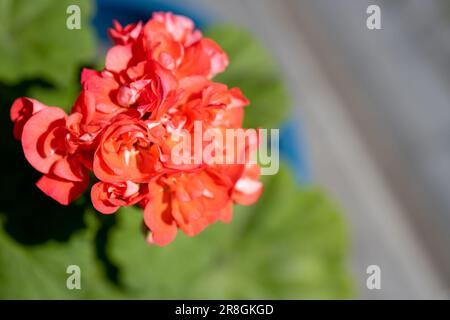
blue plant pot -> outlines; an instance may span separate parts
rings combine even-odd
[[[97,13],[94,20],[94,26],[96,27],[99,38],[103,43],[108,44],[107,29],[110,28],[114,19],[118,20],[122,24],[127,24],[141,20],[146,21],[154,11],[170,11],[177,14],[185,15],[191,18],[200,29],[208,26],[214,23],[214,16],[204,8],[192,7],[188,3],[174,0],[96,0],[97,6]],[[310,182],[311,178],[306,149],[305,142],[301,133],[301,125],[297,119],[288,121],[280,128],[280,153],[281,157],[294,171],[296,180],[302,184]]]

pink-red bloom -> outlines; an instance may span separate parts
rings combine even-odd
[[[162,128],[158,124],[153,127],[154,123],[133,118],[126,118],[112,123],[105,131],[94,155],[93,170],[97,178],[102,181],[111,182],[131,181],[138,183],[148,182],[160,172],[162,168],[160,160],[159,140],[158,137],[161,133]]]
[[[139,184],[129,181],[124,182],[111,183],[103,182],[99,182],[94,185],[91,190],[91,197],[94,207],[99,211],[105,214],[115,213],[121,206],[127,206],[136,204],[145,198],[148,194],[148,188],[147,184]]]
[[[75,198],[84,191],[87,186],[89,177],[88,174],[89,150],[83,148],[83,136],[79,129],[78,123],[81,118],[81,114],[77,113],[72,113],[69,117],[61,108],[43,106],[41,110],[32,115],[24,125],[22,135],[22,145],[25,156],[29,162],[35,169],[44,174],[43,178],[38,182],[37,186],[44,192],[62,204],[68,204]]]
[[[201,123],[202,127],[221,134],[230,129],[241,129],[244,111],[248,101],[238,88],[230,88],[211,79],[229,65],[227,55],[213,39],[204,38],[189,18],[168,13],[157,12],[149,21],[122,26],[116,21],[108,33],[115,44],[107,51],[104,69],[100,71],[84,69],[81,75],[82,89],[68,116],[61,108],[47,106],[31,98],[19,98],[12,104],[10,116],[14,124],[14,137],[21,141],[25,157],[34,168],[44,175],[36,184],[46,194],[66,206],[86,189],[93,175],[97,180],[90,192],[93,205],[100,213],[111,214],[125,206],[138,205],[144,208],[143,218],[148,231],[147,242],[162,246],[173,241],[179,228],[189,236],[194,236],[216,221],[230,222],[234,203],[249,205],[257,201],[263,188],[259,178],[259,167],[254,163],[244,161],[252,150],[248,145],[240,146],[234,158],[236,163],[184,162],[195,157],[195,152],[179,155],[173,152],[181,138],[188,138],[189,144],[195,145],[196,123]],[[226,145],[213,150],[217,156],[228,152]],[[200,144],[201,151],[216,145],[217,141]]]

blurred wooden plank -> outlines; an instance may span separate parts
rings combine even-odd
[[[344,102],[326,75],[304,35],[303,24],[298,23],[299,19],[307,17],[311,22],[318,18],[308,11],[304,1],[236,0],[198,0],[194,2],[212,6],[224,20],[245,26],[254,32],[276,56],[286,77],[296,107],[296,115],[303,122],[307,132],[313,167],[316,180],[331,192],[344,208],[352,225],[353,241],[353,257],[352,266],[359,280],[360,298],[387,298],[420,299],[445,297],[446,293],[422,246],[421,241],[414,233],[399,202],[389,191],[389,186],[353,122]],[[382,290],[369,291],[365,288],[366,268],[373,263],[379,265],[382,270]]]
[[[343,98],[347,109],[365,143],[369,146],[372,158],[376,161],[390,190],[402,206],[403,218],[420,241],[421,249],[434,267],[443,288],[449,291],[450,271],[450,252],[447,247],[450,242],[450,198],[446,195],[450,189],[450,150],[447,143],[450,124],[450,94],[445,75],[445,65],[440,65],[436,55],[429,55],[429,48],[439,49],[442,44],[433,42],[429,37],[433,28],[428,21],[435,21],[437,29],[443,22],[438,19],[440,1],[423,2],[411,0],[403,0],[396,2],[380,2],[383,14],[383,29],[376,33],[364,28],[365,9],[371,1],[361,1],[356,4],[350,0],[342,0],[339,7],[333,7],[331,0],[312,1],[304,0],[295,4],[304,3],[303,9],[308,6],[319,18],[309,22],[309,34],[313,29],[316,34],[308,36],[330,80]],[[423,33],[424,24],[427,32]]]

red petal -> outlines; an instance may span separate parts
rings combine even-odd
[[[177,232],[177,226],[171,215],[170,195],[165,193],[163,187],[155,183],[151,183],[149,187],[150,191],[150,198],[144,210],[144,219],[145,223],[152,233],[151,242],[157,245],[162,246],[166,245],[173,241]]]
[[[86,170],[82,164],[77,158],[71,157],[66,157],[56,162],[51,169],[51,172],[56,176],[72,181],[82,181],[86,179],[87,175]]]
[[[80,195],[86,188],[88,184],[88,178],[84,181],[78,182],[69,181],[64,179],[59,178],[55,176],[49,175],[44,175],[36,184],[38,188],[50,197],[62,204],[67,205]]]
[[[80,112],[84,115],[86,123],[95,120],[97,121],[106,120],[125,110],[117,106],[115,97],[116,92],[119,88],[119,85],[113,77],[106,74],[87,69],[84,69],[82,75],[83,93],[77,101],[74,110]],[[101,111],[100,113],[95,110]]]
[[[201,200],[196,200],[184,203],[180,201],[176,200],[173,203],[173,215],[175,218],[179,227],[187,236],[191,237],[196,235],[203,231],[210,223],[207,216],[207,212],[201,211],[202,210],[206,210],[202,206]]]
[[[255,203],[259,198],[263,190],[263,184],[259,181],[260,169],[258,165],[254,164],[255,165],[247,165],[241,178],[237,181],[233,191],[233,199],[236,203],[244,205],[250,205]]]
[[[219,218],[222,222],[227,223],[231,222],[232,218],[233,206],[233,201],[228,201],[227,203],[221,211],[220,213],[220,217]]]
[[[93,77],[98,76],[99,73],[95,70],[90,69],[86,68],[83,68],[81,75],[81,84],[85,85],[84,84],[84,83]]]
[[[96,177],[100,180],[108,182],[118,182],[124,179],[118,176],[115,172],[110,169],[103,159],[99,154],[99,150],[97,150],[94,156],[93,167],[93,171]]]
[[[210,59],[210,72],[209,77],[212,77],[219,73],[224,71],[228,65],[228,58],[225,52],[221,49],[219,45],[211,39],[205,38],[201,40],[203,49]]]
[[[198,75],[207,76],[210,74],[211,66],[211,59],[203,49],[200,42],[199,42],[187,48],[185,52],[183,61],[178,70],[177,74],[179,79],[189,76],[193,76]]]
[[[108,50],[106,57],[106,69],[110,71],[118,73],[126,69],[133,56],[132,49],[131,45],[117,45]]]
[[[65,124],[66,114],[62,109],[54,107],[49,107],[42,110],[31,117],[24,127],[22,137],[22,145],[25,156],[31,165],[37,170],[45,174],[48,173],[52,165],[57,161],[62,158],[60,140],[62,138],[60,135],[65,129]]]
[[[20,140],[22,135],[23,128],[26,123],[32,115],[43,109],[47,107],[47,106],[34,99],[22,97],[15,100],[11,108],[10,112],[10,116],[11,120],[15,123],[13,131],[15,139]]]

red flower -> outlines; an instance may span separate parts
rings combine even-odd
[[[129,181],[124,182],[112,183],[99,182],[94,185],[91,190],[91,198],[95,209],[102,213],[107,214],[114,213],[122,206],[128,206],[133,205],[139,202],[147,195],[148,191],[147,184],[139,184]]]
[[[257,141],[232,142],[233,163],[202,161],[204,151],[212,151],[211,158],[228,154],[231,145],[220,145],[220,141],[196,142],[196,136],[206,130],[222,135],[229,129],[242,128],[243,108],[249,102],[238,88],[229,89],[226,85],[211,81],[212,77],[226,69],[228,58],[221,48],[211,39],[203,38],[190,19],[170,13],[155,13],[148,22],[131,24],[124,27],[115,21],[114,27],[108,31],[115,45],[107,51],[104,70],[100,71],[84,69],[81,75],[82,90],[74,104],[70,116],[58,107],[49,107],[31,98],[18,98],[11,107],[10,116],[14,124],[14,137],[21,140],[25,156],[31,165],[44,175],[36,184],[44,193],[63,204],[68,204],[84,191],[89,182],[89,172],[93,172],[98,180],[91,189],[91,199],[94,207],[105,215],[115,212],[122,206],[139,205],[144,207],[144,221],[150,232],[148,242],[163,246],[172,242],[179,228],[189,236],[194,236],[216,221],[229,222],[232,216],[233,203],[248,205],[258,200],[263,188],[259,178],[259,167],[247,158],[256,148],[251,148]],[[177,153],[181,139],[186,139],[187,152]],[[190,161],[197,160],[197,146],[200,145],[200,163]]]
[[[106,69],[115,72],[120,72],[139,63],[150,57],[168,70],[172,70],[179,79],[188,76],[200,75],[210,78],[226,69],[228,62],[227,54],[211,39],[203,38],[201,32],[195,29],[192,20],[186,17],[165,13],[158,12],[153,14],[153,18],[148,21],[143,27],[141,23],[129,25],[124,28],[119,24],[115,22],[115,28],[108,31],[116,45],[108,51],[106,62]]]
[[[243,107],[248,105],[248,101],[238,88],[229,89],[226,85],[219,83],[214,83],[210,81],[204,81],[203,86],[197,85],[195,89],[190,88],[190,97],[180,105],[179,111],[188,117],[188,123],[191,124],[196,120],[200,120],[204,121],[206,126],[210,126],[219,128],[238,128],[242,127],[243,115]]]
[[[163,113],[164,108],[176,101],[178,91],[178,85],[177,81],[172,74],[155,63],[144,61],[133,67],[122,71],[118,74],[113,73],[108,70],[102,72],[86,69],[83,70],[82,77],[83,90],[76,102],[74,107],[73,112],[80,112],[84,114],[84,123],[97,128],[102,128],[110,123],[115,116],[125,113],[135,117],[141,117],[148,116],[148,112],[158,111],[151,115],[154,118]]]

